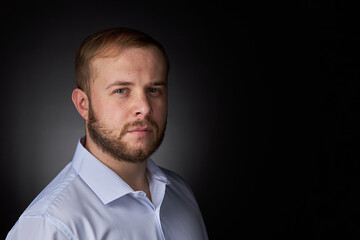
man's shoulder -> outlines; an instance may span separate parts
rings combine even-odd
[[[202,219],[201,213],[194,194],[189,184],[178,174],[172,171],[167,169],[161,168],[170,183],[166,187],[166,196],[163,203],[162,207],[164,212],[176,210],[179,216],[187,216],[191,219]]]
[[[73,187],[74,180],[78,179],[78,175],[76,171],[72,167],[70,162],[39,194],[31,203],[24,212],[21,217],[41,217],[45,215],[48,211],[61,196],[63,192],[69,188]]]
[[[175,172],[171,170],[161,167],[160,168],[166,176],[170,183],[168,186],[168,189],[176,192],[186,196],[186,197],[192,199],[190,200],[195,201],[194,195],[190,186],[182,176]]]
[[[163,167],[158,166],[165,175],[170,182],[172,184],[187,185],[184,179],[177,173],[173,171]]]

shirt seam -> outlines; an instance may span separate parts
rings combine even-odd
[[[23,217],[39,217],[47,215],[50,216],[48,213],[49,208],[53,206],[54,201],[59,198],[59,195],[68,188],[70,184],[72,184],[75,180],[75,179],[79,177],[79,175],[76,170],[76,176],[70,181],[69,182],[66,186],[64,186],[62,190],[57,193],[56,195],[48,205],[43,211],[43,212],[26,213]],[[72,165],[71,168],[73,168],[75,170]]]
[[[64,186],[62,190],[58,192],[54,198],[43,211],[44,212],[40,212],[28,213],[22,216],[22,218],[43,218],[47,221],[53,225],[59,230],[70,240],[74,240],[74,236],[71,231],[65,224],[55,217],[49,214],[48,210],[53,206],[55,200],[58,199],[59,195],[69,187],[75,180],[75,179],[79,177],[79,175],[77,171],[71,165],[71,168],[75,170],[76,174],[74,178],[70,181],[68,183],[66,186]],[[62,228],[66,229],[66,231],[62,229]]]
[[[55,198],[54,198],[46,209],[44,213],[45,214],[49,213],[48,212],[48,209],[52,206],[55,200],[58,199],[59,195],[69,187],[69,185],[73,183],[75,179],[79,176],[77,172],[77,175],[65,186],[63,188],[58,194],[57,193]],[[71,166],[72,168],[74,167],[72,166]]]
[[[72,232],[65,223],[47,213],[44,216],[45,220],[52,224],[53,225],[64,234],[67,238],[67,239],[71,240],[75,240],[75,238]]]

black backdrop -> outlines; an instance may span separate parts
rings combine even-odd
[[[0,158],[2,191],[1,198],[1,233],[4,237],[24,209],[49,181],[70,161],[78,139],[84,134],[83,123],[72,105],[70,97],[75,84],[73,69],[75,52],[84,37],[101,29],[116,26],[133,27],[146,32],[164,44],[171,61],[168,129],[163,145],[153,157],[157,163],[182,175],[192,187],[200,205],[208,231],[210,239],[254,239],[304,238],[321,239],[334,236],[344,239],[359,237],[359,205],[358,182],[360,174],[359,154],[357,150],[360,133],[358,123],[360,119],[359,78],[359,7],[345,3],[310,1],[289,5],[261,2],[230,4],[224,1],[217,3],[174,2],[94,1],[72,3],[54,1],[11,4],[2,8],[0,58],[1,84],[0,105],[1,113]]]

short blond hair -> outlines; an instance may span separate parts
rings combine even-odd
[[[164,48],[159,42],[143,32],[134,29],[121,27],[117,27],[104,30],[93,34],[89,36],[83,41],[78,50],[76,55],[75,66],[76,83],[77,87],[89,94],[90,94],[90,80],[92,76],[92,68],[91,64],[96,57],[106,57],[120,52],[121,50],[132,47],[144,47],[153,46],[158,48],[162,54],[165,61],[167,72],[169,71],[169,60]]]

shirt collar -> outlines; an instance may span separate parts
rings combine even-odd
[[[85,182],[95,193],[101,200],[105,204],[110,202],[127,194],[134,192],[134,190],[113,171],[105,165],[89,152],[83,145],[85,142],[85,136],[78,141],[76,150],[73,159],[73,165],[74,169],[78,172],[80,176]],[[171,184],[162,170],[149,158],[147,162],[147,171],[148,177],[166,184]]]

